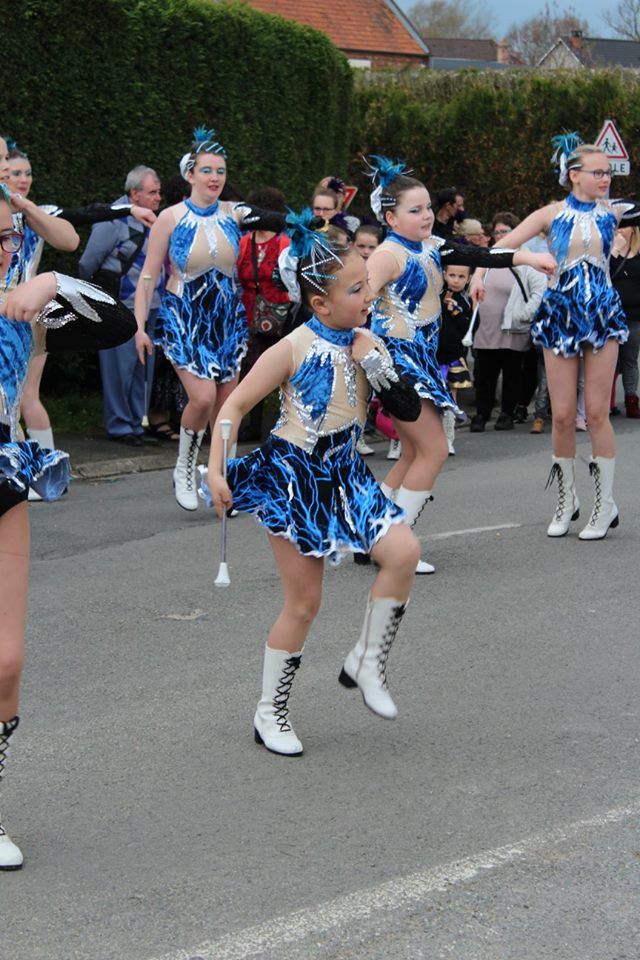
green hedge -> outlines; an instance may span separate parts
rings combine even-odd
[[[346,59],[322,33],[236,3],[217,3],[212,0],[22,0],[3,11],[3,32],[11,44],[11,82],[4,85],[1,123],[27,151],[35,166],[35,194],[39,200],[69,203],[113,196],[121,191],[126,171],[141,161],[155,167],[163,178],[175,173],[197,123],[215,127],[229,154],[229,179],[243,191],[260,184],[284,185],[291,203],[300,204],[319,177],[346,164],[349,144],[343,132],[350,120],[352,75]]]
[[[640,184],[640,144],[635,136],[640,123],[640,78],[636,71],[555,71],[517,70],[451,73],[430,70],[408,75],[361,75],[356,85],[351,173],[361,187],[369,192],[360,155],[377,151],[406,160],[433,193],[454,183],[465,192],[467,209],[476,217],[489,218],[499,210],[512,210],[521,216],[563,194],[550,163],[551,137],[565,129],[578,130],[587,142],[596,138],[606,118],[614,118],[631,156],[631,176],[613,180],[612,194],[638,196]]]
[[[154,167],[163,180],[174,174],[198,124],[215,127],[228,152],[229,180],[243,193],[266,183],[283,188],[292,206],[301,206],[320,177],[347,167],[352,96],[352,72],[346,59],[324,34],[278,17],[261,14],[243,3],[218,3],[213,0],[22,0],[3,9],[2,28],[13,52],[0,110],[0,129],[9,132],[28,153],[34,167],[34,200],[74,205],[95,200],[109,200],[121,195],[126,172],[140,162]],[[89,389],[97,383],[95,359],[68,356],[63,364],[54,360],[48,365],[47,388],[66,383]],[[42,265],[75,271],[77,259],[47,251]]]

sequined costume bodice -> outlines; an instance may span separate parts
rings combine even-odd
[[[433,323],[439,319],[441,310],[440,297],[443,286],[442,271],[439,249],[445,242],[434,236],[423,242],[414,242],[392,233],[378,248],[390,253],[399,266],[400,276],[385,286],[375,304],[373,311],[372,329],[377,335],[402,339],[413,340],[417,329]]]
[[[609,283],[609,258],[617,224],[617,218],[611,203],[606,200],[584,202],[577,200],[573,194],[569,194],[566,200],[559,203],[554,217],[548,231],[549,249],[559,265],[552,287],[558,285],[561,275],[583,262],[589,263],[603,271]]]
[[[194,280],[214,269],[229,279],[235,278],[235,268],[239,250],[240,230],[239,225],[248,209],[245,205],[220,200],[206,208],[199,208],[188,199],[172,208],[176,224],[170,237],[169,254],[171,265],[171,275],[166,288],[178,297],[182,296],[185,282]]]
[[[13,439],[18,437],[21,397],[28,364],[33,348],[33,332],[29,323],[8,320],[0,312],[0,426],[8,428],[9,436]]]
[[[293,350],[293,374],[281,388],[281,415],[271,433],[312,453],[318,438],[355,426],[360,429],[366,417],[369,388],[364,371],[351,357],[351,347],[354,335],[352,330],[339,331],[326,328],[315,316],[286,337]]]

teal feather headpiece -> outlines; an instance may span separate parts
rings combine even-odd
[[[216,133],[214,129],[210,129],[203,126],[197,126],[193,132],[193,149],[188,151],[181,159],[179,166],[181,175],[185,178],[188,171],[192,170],[195,165],[195,159],[198,154],[203,153],[212,153],[227,158],[226,149],[216,140]]]
[[[577,132],[562,131],[564,132],[553,137],[551,141],[554,148],[554,152],[552,156],[551,161],[554,165],[558,174],[559,183],[565,187],[568,182],[568,172],[571,168],[579,165],[579,158],[573,157],[577,148],[584,143],[584,142]]]
[[[409,174],[406,163],[399,161],[395,162],[381,155],[371,155],[364,160],[368,167],[367,175],[371,177],[374,187],[370,199],[371,207],[379,222],[383,220],[383,208],[389,208],[395,206],[395,201],[390,197],[385,197],[385,189],[400,176]]]
[[[286,226],[285,230],[291,241],[290,245],[284,250],[279,261],[280,273],[292,301],[299,302],[301,293],[298,274],[322,294],[327,294],[320,281],[336,280],[335,274],[326,272],[331,263],[343,265],[342,260],[324,233],[313,230],[312,223],[315,218],[311,208],[305,208],[299,215],[289,209],[286,219]]]
[[[0,183],[0,194],[7,202],[11,202],[11,194],[8,187],[5,183]]]

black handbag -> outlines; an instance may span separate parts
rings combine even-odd
[[[276,340],[282,337],[289,317],[291,304],[287,303],[279,304],[268,301],[260,292],[255,234],[251,234],[251,248],[255,293],[255,299],[253,313],[248,322],[250,334],[256,334]]]

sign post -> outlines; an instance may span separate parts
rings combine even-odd
[[[595,144],[604,154],[608,156],[613,176],[628,176],[630,173],[630,167],[629,154],[613,121],[607,118]]]

